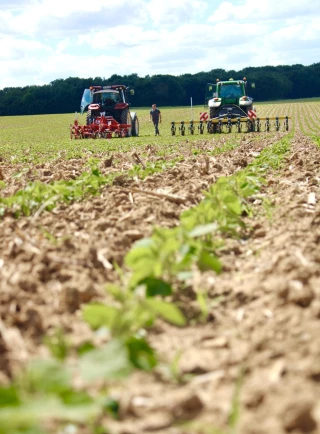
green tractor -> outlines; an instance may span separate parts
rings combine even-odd
[[[242,128],[242,123],[246,123],[247,131],[255,131],[255,122],[256,114],[255,109],[253,106],[253,99],[247,95],[246,91],[247,83],[246,79],[240,80],[233,80],[232,78],[227,81],[223,81],[217,80],[216,84],[208,83],[206,90],[206,103],[209,109],[209,120],[207,126],[209,133],[216,133],[222,131],[222,125],[226,124],[228,130],[232,128],[232,124],[237,123],[239,132]],[[255,87],[253,83],[251,87]]]
[[[180,135],[185,135],[188,128],[190,134],[194,134],[196,130],[195,125],[198,124],[198,128],[199,134],[203,134],[206,128],[208,133],[221,133],[225,130],[230,134],[234,126],[239,134],[243,130],[247,132],[269,132],[274,124],[275,131],[279,131],[281,127],[281,121],[283,121],[283,126],[285,131],[289,131],[289,116],[257,117],[256,109],[253,105],[253,98],[247,95],[247,91],[248,85],[245,77],[241,80],[235,80],[231,78],[227,81],[222,81],[218,79],[215,84],[207,83],[205,98],[205,104],[208,108],[208,112],[201,112],[199,120],[194,120],[193,117],[190,121],[184,120],[180,121],[179,129]],[[178,122],[175,121],[171,121],[171,134],[175,136]],[[254,88],[256,84],[252,83],[250,87]],[[242,129],[243,125],[246,128]]]

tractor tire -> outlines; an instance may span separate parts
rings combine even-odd
[[[215,108],[211,107],[210,108],[210,119],[214,118],[214,117],[216,110]]]
[[[120,118],[121,120],[121,124],[130,124],[130,126],[127,131],[127,137],[131,137],[132,133],[132,123],[131,116],[129,110],[130,109],[124,109],[121,114]]]
[[[255,122],[250,120],[248,121],[247,122],[247,132],[254,132],[255,130]]]
[[[217,132],[217,125],[216,123],[212,123],[210,120],[207,125],[207,130],[209,134],[216,134]]]
[[[91,110],[89,110],[87,111],[86,120],[86,125],[90,125],[92,122],[91,118],[92,114]]]
[[[131,118],[132,130],[132,136],[136,137],[139,136],[139,123],[138,118],[136,114],[137,113],[130,113]]]

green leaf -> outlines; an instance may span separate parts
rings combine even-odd
[[[0,387],[0,408],[7,406],[16,406],[20,404],[20,400],[16,389],[12,386],[8,387]]]
[[[92,398],[84,391],[79,391],[71,389],[70,389],[60,395],[65,405],[79,405],[92,403]]]
[[[129,267],[133,269],[141,264],[146,260],[150,260],[150,259],[153,255],[151,254],[150,245],[146,245],[142,246],[140,245],[138,246],[134,246],[128,253],[125,258],[125,262]]]
[[[77,352],[79,356],[83,355],[88,352],[93,350],[94,349],[95,349],[94,345],[90,342],[86,341],[88,342],[84,342],[77,350]]]
[[[202,292],[197,292],[197,301],[201,310],[201,319],[202,321],[206,321],[209,311],[209,307],[206,294]]]
[[[157,360],[153,349],[152,349],[144,338],[131,336],[126,342],[127,347],[129,352],[129,357],[131,362],[136,368],[144,370],[150,370],[157,365]]]
[[[192,238],[201,236],[206,235],[215,231],[218,227],[217,223],[213,222],[215,223],[211,223],[203,225],[196,226],[189,234],[190,238],[191,236]]]
[[[100,177],[100,173],[98,169],[96,168],[92,170],[92,175],[97,176],[95,177]]]
[[[119,407],[119,402],[112,398],[108,397],[105,402],[104,404],[104,408],[114,419],[118,419],[119,415],[120,405]],[[105,433],[105,430],[103,430],[103,433]]]
[[[132,248],[141,247],[148,247],[152,245],[153,245],[154,241],[150,237],[148,238],[143,238],[139,240],[134,243],[134,247]]]
[[[235,213],[235,214],[240,215],[242,210],[240,201],[237,196],[233,195],[228,195],[224,197],[224,204],[226,205],[228,209]]]
[[[119,309],[115,307],[110,306],[103,304],[94,303],[85,305],[82,309],[83,319],[94,329],[99,329],[102,325],[112,329],[113,325],[117,318],[120,313]]]
[[[214,271],[218,274],[222,271],[222,267],[221,263],[218,258],[208,253],[209,252],[202,251],[199,257],[198,261],[198,265],[201,271],[213,270]]]
[[[58,359],[63,360],[67,357],[68,353],[69,345],[64,335],[62,330],[59,329],[58,328],[52,336],[47,336],[44,338],[44,342],[50,350],[52,355]]]
[[[96,349],[89,352],[82,356],[79,362],[80,373],[86,381],[90,381],[100,379],[117,379],[126,377],[132,371],[132,365],[129,359],[128,350],[123,342],[116,340],[112,340],[107,345],[102,348]]]
[[[0,434],[20,434],[25,433],[34,434],[39,433],[43,434],[43,429],[36,430],[41,421],[55,420],[73,421],[79,423],[83,423],[97,417],[101,413],[102,403],[98,400],[94,402],[80,405],[63,405],[60,400],[53,396],[44,396],[32,399],[19,407],[7,407],[0,410]]]
[[[139,286],[141,284],[146,286],[146,293],[147,297],[153,297],[157,295],[166,296],[171,295],[172,293],[172,289],[171,285],[170,285],[163,281],[163,280],[151,277],[148,277],[139,282]]]
[[[193,271],[184,271],[177,273],[177,279],[181,281],[185,281],[190,280],[193,276]]]
[[[70,387],[71,376],[69,371],[59,362],[55,360],[36,360],[31,362],[30,362],[27,368],[25,376],[23,379],[28,390],[32,391],[36,390],[45,392],[46,393],[59,394],[69,389]]]
[[[127,293],[118,285],[112,284],[107,284],[106,287],[106,291],[112,295],[114,299],[120,302],[120,303],[124,303],[127,297]],[[118,265],[115,266],[119,268],[118,273],[118,274],[123,273],[123,272]]]
[[[186,320],[179,308],[172,303],[166,302],[165,301],[152,298],[145,299],[145,304],[157,314],[169,322],[175,325],[179,326],[183,326],[186,324]]]

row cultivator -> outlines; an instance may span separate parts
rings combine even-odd
[[[104,138],[108,139],[114,137],[127,137],[129,129],[131,128],[131,124],[120,124],[111,116],[106,116],[103,115],[95,117],[93,122],[88,125],[80,125],[77,119],[75,119],[74,124],[70,126],[70,139],[85,139],[89,138],[93,139],[100,138]]]
[[[84,89],[80,107],[82,115],[87,109],[86,120],[86,125],[80,125],[76,116],[74,123],[70,125],[70,139],[104,138],[109,139],[113,137],[127,137],[139,135],[139,122],[136,113],[130,111],[130,104],[128,101],[128,94],[133,95],[134,91],[123,85],[110,85],[108,86],[92,86],[88,89]]]
[[[196,123],[199,134],[204,134],[205,130],[210,134],[221,133],[225,131],[231,133],[234,126],[238,133],[245,132],[255,132],[269,131],[274,128],[279,131],[282,125],[285,132],[289,130],[289,116],[262,117],[258,117],[251,97],[246,94],[247,82],[245,77],[243,80],[233,80],[232,78],[227,81],[220,81],[218,78],[216,84],[208,83],[206,89],[205,103],[208,107],[208,111],[200,113],[200,119],[196,120],[175,122],[171,121],[171,134],[176,135],[178,126],[179,133],[184,136],[187,130],[193,135],[196,130]],[[254,82],[251,87],[255,87]]]

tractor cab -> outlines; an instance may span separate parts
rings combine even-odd
[[[223,100],[228,104],[239,104],[239,99],[243,96],[245,96],[244,82],[242,82],[229,81],[225,83],[223,82],[218,82],[217,85],[217,96],[221,98]]]
[[[80,105],[81,115],[86,111],[86,125],[88,126],[105,123],[106,121],[110,122],[114,122],[118,125],[120,129],[125,130],[128,136],[138,136],[139,132],[139,123],[136,113],[130,111],[129,95],[134,95],[134,90],[124,85],[117,85],[97,86],[90,86],[90,88],[84,90]],[[116,126],[112,131],[120,134]],[[92,129],[91,134],[95,134]]]
[[[117,108],[122,109],[125,107],[129,107],[128,98],[128,94],[129,92],[132,96],[133,92],[133,88],[128,92],[128,87],[121,85],[114,85],[110,86],[92,86],[88,89],[84,90],[80,106],[81,114],[92,104],[98,104],[102,112],[106,107],[110,108],[116,105],[120,104]]]
[[[228,104],[234,104],[239,105],[239,101],[242,97],[246,96],[246,82],[243,80],[235,80],[231,79],[228,81],[223,81],[217,80],[216,84],[208,83],[206,90],[206,104],[212,99],[219,100],[221,105]]]
[[[243,117],[247,116],[247,112],[252,109],[252,98],[246,95],[246,79],[240,80],[233,80],[232,78],[227,81],[220,81],[218,78],[216,84],[207,83],[206,102],[208,104],[210,111],[210,118],[221,116],[232,115],[232,117]]]

